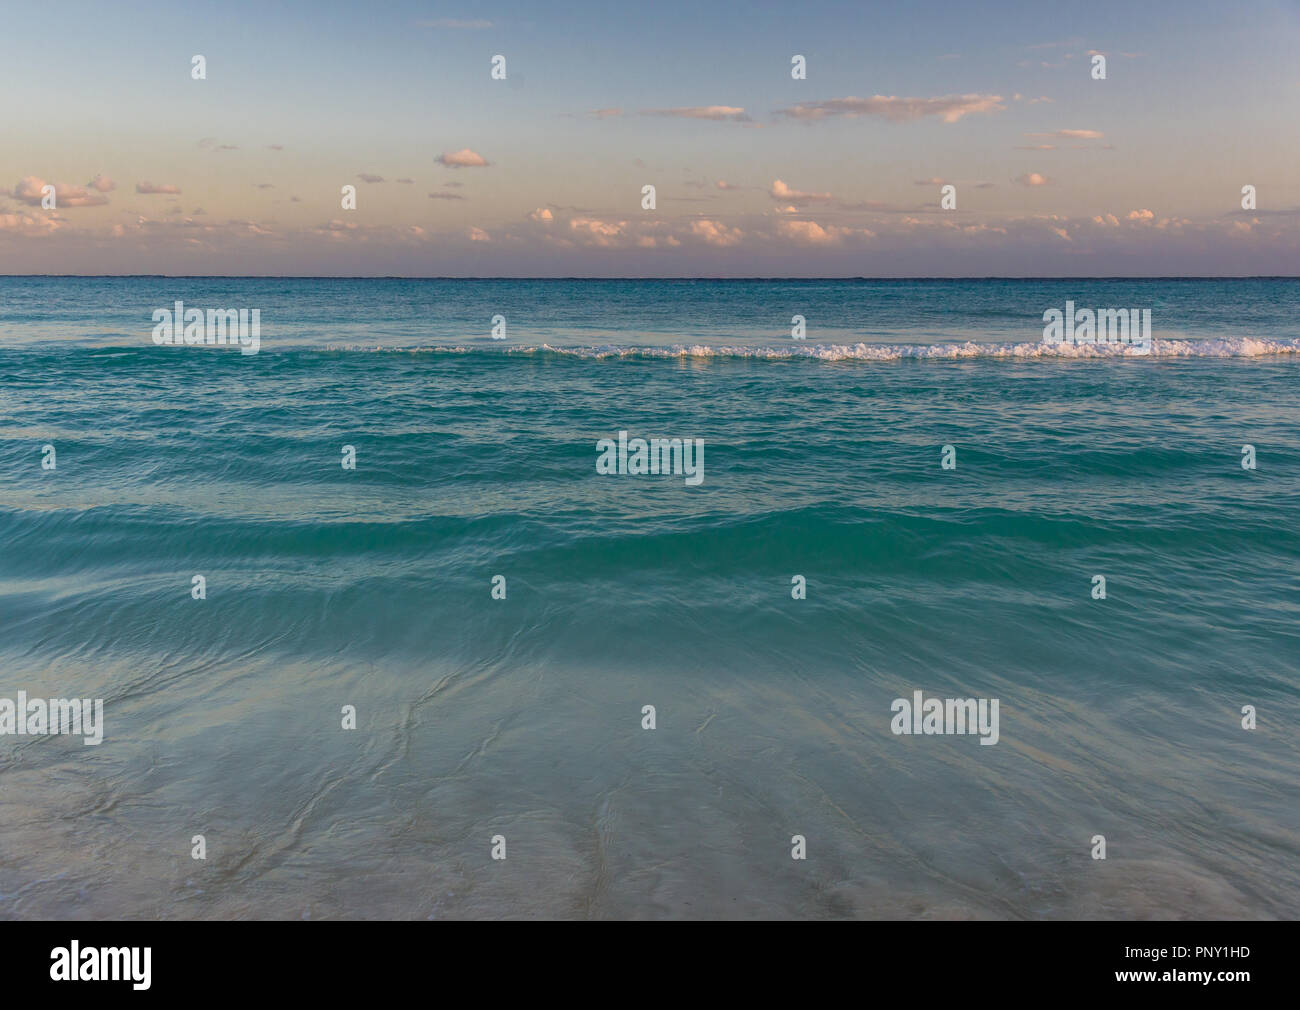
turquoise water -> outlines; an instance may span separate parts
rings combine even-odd
[[[0,736],[0,915],[12,917],[1292,917],[1300,911],[1300,532],[1300,281],[524,282],[0,278],[0,696],[104,698],[104,744],[88,748],[77,738]],[[1078,305],[1152,307],[1157,352],[1149,357],[1040,355],[1043,310]],[[261,309],[261,352],[152,345],[150,312],[180,299],[194,306]],[[913,693],[1000,699],[1000,741],[891,733],[891,702]],[[704,478],[596,474],[596,441],[628,436],[704,439]],[[791,314],[807,316],[808,341],[789,339]],[[806,836],[808,860],[791,860],[792,835]],[[507,317],[507,340],[488,336],[496,313]],[[206,836],[207,860],[190,859],[193,835]],[[357,730],[340,728],[342,706],[356,706]],[[496,834],[507,838],[508,859],[489,858]],[[44,444],[57,447],[57,469],[41,469]],[[1095,834],[1107,838],[1107,860],[1090,858]],[[807,578],[807,599],[791,599],[793,575]],[[189,595],[194,574],[207,578],[206,600]],[[1242,706],[1256,706],[1257,729],[1242,729]],[[340,467],[342,445],[356,448],[356,470]],[[1244,444],[1256,447],[1257,470],[1240,466]],[[1107,577],[1107,599],[1090,596],[1095,574]],[[656,729],[642,729],[642,706],[656,706]]]

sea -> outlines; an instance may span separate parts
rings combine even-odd
[[[1300,279],[643,280],[147,277],[0,277],[0,918],[26,919],[1295,919],[1300,901]],[[1043,343],[1044,314],[1067,306],[1151,310],[1152,352]],[[156,344],[158,311],[184,308],[258,310],[259,347]],[[925,732],[896,713],[917,698],[996,701],[997,733]],[[74,732],[19,732],[24,698],[102,700],[101,743]],[[698,448],[698,483],[675,467],[600,469],[601,445],[674,438]]]

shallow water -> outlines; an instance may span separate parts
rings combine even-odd
[[[962,342],[1032,346],[1071,282],[932,282],[912,332],[905,299],[837,281],[804,296],[811,325],[850,305],[839,344],[936,349],[902,355],[679,355],[679,343],[786,352],[793,342],[753,320],[790,311],[790,286],[640,282],[477,282],[145,280],[0,279],[0,696],[105,698],[104,744],[63,736],[0,736],[0,915],[12,917],[1294,917],[1300,909],[1300,640],[1300,361],[1293,352],[1297,282],[1072,282],[1079,303],[1151,305],[1192,352],[1104,361],[945,352]],[[152,346],[149,311],[173,302],[262,307],[262,351]],[[891,733],[891,701],[913,694],[1000,699],[1000,741]],[[705,439],[704,478],[596,474],[596,441],[619,434]],[[560,349],[507,354],[486,335],[495,303],[512,321],[509,345]],[[326,349],[348,345],[445,351],[378,354]],[[1251,305],[1250,325],[1231,325],[1232,305]],[[807,861],[790,859],[794,834],[807,837]],[[57,446],[57,470],[40,469],[45,443]],[[207,599],[190,599],[191,577],[207,577]],[[357,447],[357,470],[340,467],[342,445]],[[340,728],[342,706],[356,706],[358,729]],[[1090,598],[1093,575],[1107,576],[1107,599]],[[791,599],[793,575],[807,577],[807,600]],[[1095,834],[1107,837],[1107,860],[1089,857]],[[190,859],[192,836],[202,833],[208,859]],[[942,445],[956,447],[957,469],[941,469]],[[508,859],[489,858],[496,834],[507,838]],[[1258,469],[1241,468],[1245,443],[1257,447]],[[643,705],[656,706],[657,729],[641,729]],[[1241,728],[1245,704],[1258,708],[1258,728]]]

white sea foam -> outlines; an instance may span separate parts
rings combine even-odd
[[[586,358],[736,358],[782,360],[801,359],[887,361],[909,359],[957,360],[986,358],[1005,359],[1180,358],[1256,357],[1300,354],[1300,338],[1225,337],[1198,339],[1154,338],[1150,354],[1141,354],[1123,345],[1073,344],[1048,344],[1041,342],[955,342],[920,344],[822,344],[781,347],[686,344],[666,346],[624,345],[559,346],[548,344],[486,348],[469,346],[392,347],[330,344],[327,350],[415,353],[471,354],[475,353],[548,354]]]

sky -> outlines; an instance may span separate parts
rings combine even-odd
[[[0,273],[372,276],[1223,276],[1300,274],[1300,0],[1262,0],[1237,7],[1218,2],[770,3],[370,3],[128,3],[29,5],[9,16],[0,44]],[[792,76],[792,57],[804,56],[806,78]],[[1093,79],[1095,54],[1105,56],[1105,79]],[[355,186],[355,209],[344,208],[344,186]],[[1255,207],[1243,207],[1243,186],[1254,186]],[[504,80],[492,77],[496,56],[504,57]]]

